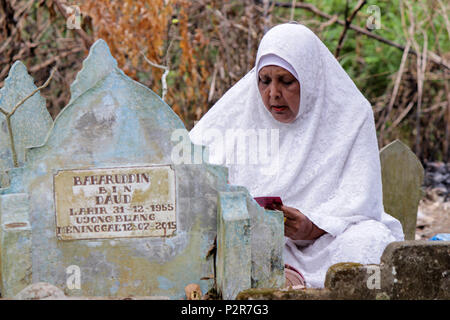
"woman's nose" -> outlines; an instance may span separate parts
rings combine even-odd
[[[281,91],[278,85],[277,84],[272,82],[269,87],[269,97],[272,99],[277,99],[281,97]]]

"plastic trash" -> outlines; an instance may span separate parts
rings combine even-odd
[[[450,233],[440,233],[442,234],[437,234],[435,235],[431,238],[428,240],[435,241],[450,241]]]

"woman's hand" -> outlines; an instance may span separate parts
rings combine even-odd
[[[293,240],[312,240],[316,239],[327,232],[319,228],[315,225],[303,214],[297,209],[292,207],[288,207],[283,205],[277,205],[275,208],[283,212],[285,219],[285,235]]]

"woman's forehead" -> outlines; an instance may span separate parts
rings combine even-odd
[[[290,72],[282,67],[274,65],[269,65],[261,68],[259,72],[259,75],[264,76],[284,76],[286,75],[294,77]]]

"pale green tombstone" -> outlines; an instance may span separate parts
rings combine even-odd
[[[18,108],[11,118],[11,123],[18,163],[19,166],[24,166],[26,155],[26,148],[42,144],[52,124],[52,119],[47,110],[45,99],[37,92]],[[25,66],[22,62],[16,61],[12,66],[8,76],[5,80],[4,86],[0,91],[0,108],[8,112],[12,110],[15,105],[30,94],[37,88],[34,83],[33,78],[29,75]],[[14,167],[9,134],[5,115],[0,112],[0,188],[5,186],[7,178],[1,173]]]
[[[99,39],[93,46],[71,88],[72,99],[58,116],[44,143],[28,150],[25,166],[11,170],[11,184],[8,189],[0,190],[2,202],[14,194],[28,194],[28,200],[22,207],[28,209],[31,232],[26,242],[31,241],[31,278],[33,283],[46,282],[61,288],[69,296],[167,296],[173,298],[183,298],[185,285],[197,282],[205,294],[212,286],[214,280],[200,280],[213,272],[212,261],[206,259],[206,253],[216,234],[217,190],[227,190],[225,170],[207,165],[180,165],[172,163],[171,152],[176,143],[170,139],[174,130],[185,130],[183,123],[170,108],[151,90],[127,77],[118,67],[105,42]],[[125,205],[126,202],[104,205],[95,202],[98,197],[115,196],[125,199],[124,194],[146,206]],[[12,265],[17,254],[6,239],[2,239],[2,266]],[[2,291],[9,297],[19,291],[15,279],[4,278]],[[1,210],[0,215],[4,218],[9,212]],[[79,285],[71,280],[80,277]],[[138,175],[147,178],[136,181]],[[91,182],[86,184],[86,177],[91,177]],[[108,177],[109,182],[102,179],[97,177]],[[71,270],[79,270],[79,276]]]
[[[2,296],[11,296],[31,283],[31,228],[28,215],[28,195],[24,193],[11,194],[0,197],[0,285]],[[26,162],[26,149],[43,143],[53,122],[51,117],[47,110],[45,99],[37,92],[21,105],[10,118],[11,128],[13,135],[18,167],[23,167]],[[7,112],[11,112],[16,105],[37,89],[32,78],[28,73],[24,64],[17,60],[12,66],[8,76],[5,80],[4,86],[0,91],[0,108]],[[11,176],[7,173],[14,168],[13,154],[8,126],[5,115],[0,112],[0,189],[8,187]]]
[[[380,150],[380,157],[382,174],[383,194],[383,203],[386,212],[399,220],[402,225],[406,240],[414,240],[416,226],[418,205],[422,195],[421,187],[424,176],[424,170],[422,165],[414,153],[403,143],[399,140],[395,140]]]

